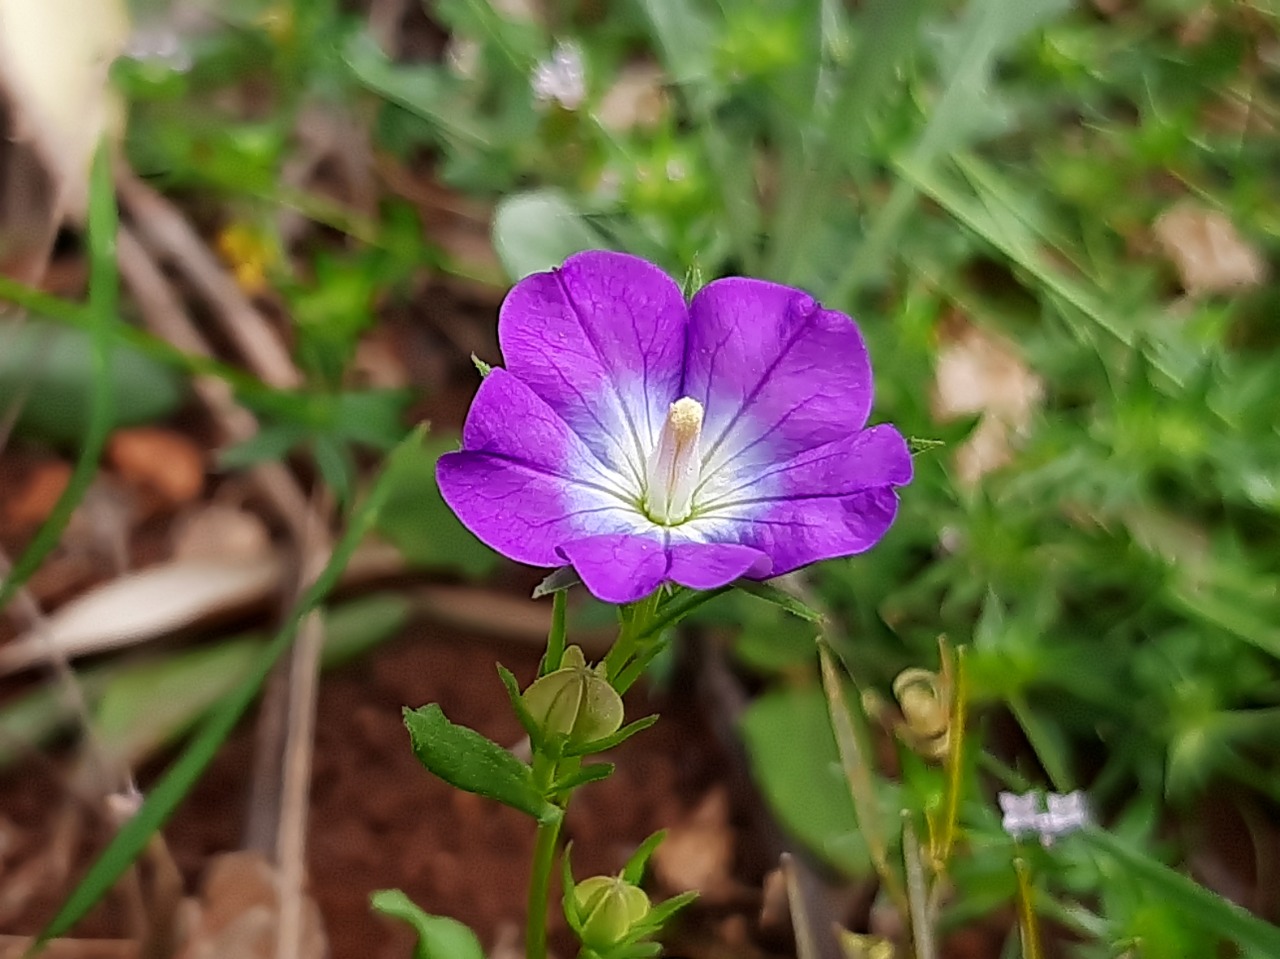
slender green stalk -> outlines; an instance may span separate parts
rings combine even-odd
[[[548,637],[548,644],[539,672],[540,676],[549,674],[560,668],[565,650],[567,626],[567,590],[559,590],[553,594],[553,610],[552,625]]]
[[[4,607],[56,546],[72,515],[92,483],[114,417],[114,393],[110,369],[113,332],[118,325],[119,280],[116,265],[117,212],[111,170],[110,148],[102,144],[96,153],[92,170],[89,209],[90,298],[88,315],[91,322],[92,352],[90,407],[85,441],[68,482],[50,514],[22,554],[17,558],[0,588],[0,608]]]
[[[526,959],[547,959],[547,921],[551,876],[554,866],[557,843],[563,818],[563,813],[538,824],[528,894],[528,913],[526,921]]]

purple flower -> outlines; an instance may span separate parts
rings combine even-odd
[[[612,604],[637,601],[668,581],[699,590],[720,587],[740,577],[764,580],[816,561],[865,551],[885,534],[897,511],[896,487],[911,481],[912,463],[902,435],[889,425],[864,429],[872,402],[872,373],[863,340],[852,320],[795,289],[755,279],[733,278],[710,282],[687,305],[674,281],[651,263],[623,254],[595,251],[572,256],[559,270],[528,276],[513,288],[500,311],[499,338],[507,366],[487,375],[467,416],[461,451],[442,456],[437,474],[444,498],[466,526],[493,549],[519,562],[546,567],[571,564],[592,594]]]

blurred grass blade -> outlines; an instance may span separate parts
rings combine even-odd
[[[897,876],[890,867],[888,859],[888,836],[882,811],[876,794],[872,771],[868,758],[870,754],[859,738],[852,711],[848,703],[832,650],[825,640],[818,639],[822,684],[845,778],[848,784],[855,808],[859,830],[863,836],[873,863],[884,884],[903,911],[907,912],[905,895]]]
[[[1113,834],[1091,826],[1082,835],[1092,848],[1123,866],[1137,887],[1142,889],[1144,897],[1162,901],[1164,905],[1231,940],[1252,956],[1280,956],[1280,927],[1271,924],[1177,872],[1136,850]]]
[[[998,56],[1019,40],[1023,35],[1067,8],[1066,0],[976,0],[965,8],[959,28],[958,49],[942,79],[943,93],[929,111],[929,118],[902,165],[926,176],[938,161],[973,137],[984,112],[989,109],[991,79]],[[914,206],[919,188],[914,179],[903,176],[895,182],[888,200],[880,207],[867,230],[865,240],[835,285],[828,299],[837,304],[845,304],[860,287],[883,266]]]
[[[923,0],[873,0],[860,10],[861,35],[836,97],[826,110],[821,127],[804,147],[804,172],[783,180],[777,220],[771,233],[767,276],[780,282],[792,283],[810,245],[821,233],[812,227],[824,204],[831,203],[831,195],[842,162],[865,151],[871,111],[897,79],[899,66],[916,47]],[[837,8],[835,15],[845,16],[844,11]]]
[[[911,936],[915,951],[915,959],[937,959],[938,952],[929,903],[929,897],[924,871],[921,846],[908,812],[902,813],[903,845],[903,857],[907,883]]]
[[[1014,860],[1017,886],[1017,905],[1019,936],[1023,959],[1044,959],[1038,918],[1034,905],[1034,893],[1026,861],[1020,857]]]
[[[951,651],[946,648],[946,644],[940,643],[951,677],[951,704],[948,722],[949,741],[945,764],[946,784],[945,802],[940,827],[931,851],[934,871],[944,871],[951,855],[956,833],[963,780],[968,696],[964,647]]]
[[[90,273],[89,314],[92,321],[92,352],[89,418],[84,443],[68,482],[49,515],[25,550],[14,563],[0,588],[0,609],[4,608],[17,590],[25,583],[59,542],[68,522],[94,479],[114,414],[114,397],[110,367],[111,349],[119,313],[119,280],[116,261],[116,236],[118,220],[109,147],[103,142],[96,151],[91,173],[88,220],[89,268]]]
[[[322,603],[334,586],[360,542],[370,530],[391,489],[388,479],[399,457],[416,452],[425,431],[420,427],[393,450],[363,504],[357,508],[324,569],[292,608],[280,630],[258,656],[248,676],[232,695],[223,700],[180,756],[151,791],[137,813],[118,832],[40,935],[38,944],[65,934],[102,898],[146,846],[153,834],[161,828],[189,791],[255,697],[275,662],[289,649],[301,620]]]

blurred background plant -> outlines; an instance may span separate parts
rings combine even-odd
[[[507,283],[583,249],[608,246],[645,256],[677,275],[747,273],[800,286],[859,319],[877,365],[877,416],[923,439],[894,531],[872,554],[810,569],[788,587],[823,614],[830,658],[825,697],[810,622],[735,594],[698,613],[705,656],[749,695],[731,716],[773,814],[810,853],[856,885],[879,873],[884,908],[847,955],[872,956],[889,939],[921,955],[985,915],[1009,930],[1006,954],[1161,957],[1280,954],[1279,934],[1221,897],[1275,922],[1280,838],[1280,411],[1274,270],[1280,243],[1280,16],[1266,5],[1240,2],[1008,0],[926,3],[921,0],[636,0],[624,3],[457,0],[359,5],[242,1],[214,6],[138,3],[131,40],[113,72],[129,118],[122,130],[122,210],[157,262],[173,257],[148,229],[155,189],[177,203],[219,256],[232,293],[185,281],[224,324],[213,345],[224,354],[245,318],[226,307],[236,290],[280,335],[287,374],[242,356],[251,374],[194,359],[190,344],[96,326],[88,311],[7,281],[0,294],[43,318],[4,330],[0,393],[20,434],[81,454],[93,439],[87,383],[109,335],[116,426],[154,422],[176,410],[193,373],[228,383],[262,429],[218,436],[222,470],[281,462],[347,510],[375,460],[406,436],[407,411],[441,418],[428,443],[401,448],[378,525],[411,564],[479,580],[497,563],[455,523],[432,490],[432,465],[458,425],[446,391],[417,402],[375,334],[449,277],[488,307]],[[1002,832],[995,793],[1086,789],[1097,826],[1045,847]],[[154,685],[107,664],[83,677],[91,707],[111,717]],[[440,328],[456,348],[500,361],[488,334]],[[908,902],[918,864],[931,876],[920,917]],[[938,640],[966,650],[960,686]],[[1228,858],[1215,834],[1227,827],[1248,837]],[[5,730],[32,713],[34,699],[5,707]],[[175,736],[223,693],[220,685],[173,728]],[[831,734],[830,709],[862,746]],[[24,88],[4,78],[20,116]]]

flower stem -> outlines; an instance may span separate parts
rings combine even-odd
[[[547,959],[547,917],[551,879],[559,833],[563,819],[563,813],[559,812],[555,817],[538,823],[528,894],[528,913],[526,923],[526,959]]]

